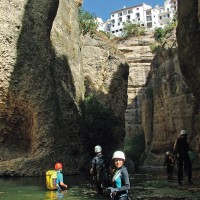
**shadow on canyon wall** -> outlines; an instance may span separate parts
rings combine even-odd
[[[86,97],[85,106],[86,104],[84,117],[85,121],[85,135],[87,139],[90,155],[94,155],[94,146],[98,144],[102,146],[103,152],[107,157],[111,159],[113,152],[120,149],[123,150],[124,146],[125,128],[125,122],[124,113],[126,108],[127,102],[127,84],[129,67],[127,63],[123,64],[117,65],[117,71],[112,75],[112,79],[108,89],[108,94],[106,94],[102,91],[96,89],[92,82],[91,77],[85,76],[85,83],[86,91],[85,95]],[[118,98],[121,97],[120,101]]]
[[[93,153],[93,149],[97,141],[93,134],[103,132],[100,130],[88,133],[88,129],[92,128],[85,125],[79,105],[78,104],[82,102],[75,102],[76,90],[70,65],[66,56],[58,57],[51,42],[50,37],[53,22],[56,16],[59,4],[59,0],[45,1],[39,1],[29,0],[26,5],[22,23],[21,31],[17,43],[17,59],[10,81],[9,90],[7,98],[7,107],[4,112],[2,120],[1,138],[1,162],[2,168],[7,169],[0,172],[1,175],[24,176],[43,175],[46,170],[52,168],[57,160],[65,164],[64,173],[67,171],[72,173],[81,168],[90,160]],[[124,120],[122,116],[114,116],[112,111],[108,113],[108,118],[112,117],[112,122],[106,121],[109,128],[103,127],[105,132],[100,136],[97,136],[100,145],[104,146],[106,152],[112,151],[121,145],[125,134],[124,125]],[[120,65],[116,74],[113,79],[115,87],[111,84],[110,89],[111,96],[110,101],[115,98],[115,92],[119,90],[116,85],[119,76],[124,76],[123,79],[128,79],[127,66]],[[114,135],[118,128],[118,134]],[[112,106],[111,110],[116,108]],[[94,91],[100,93],[100,91]]]
[[[26,162],[22,158],[29,159],[29,167],[35,168],[31,175],[36,174],[40,174],[39,170],[51,168],[57,160],[73,165],[79,166],[78,160],[81,158],[77,153],[83,150],[82,139],[80,131],[81,117],[75,101],[76,89],[74,85],[72,73],[66,56],[61,57],[57,57],[53,47],[51,43],[50,36],[52,25],[56,15],[59,4],[59,0],[47,1],[39,1],[29,0],[26,5],[22,23],[21,31],[17,43],[17,59],[10,81],[7,105],[7,112],[4,113],[2,133],[1,147],[2,151],[1,160],[6,161],[13,159],[17,160],[22,159],[21,163]],[[17,166],[14,170],[18,174]]]

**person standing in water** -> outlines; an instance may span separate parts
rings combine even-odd
[[[179,138],[175,141],[174,148],[174,153],[176,154],[178,163],[177,162],[178,170],[178,181],[179,185],[182,185],[183,173],[183,167],[188,176],[188,183],[191,184],[193,183],[192,178],[192,164],[188,154],[188,150],[190,149],[189,144],[187,138],[188,134],[187,134],[186,130],[181,130],[181,133]]]
[[[167,179],[169,180],[173,180],[173,175],[174,167],[175,163],[174,158],[170,153],[171,152],[167,151],[165,157],[164,156],[164,161],[163,165],[165,169],[166,166]]]
[[[125,154],[121,151],[115,151],[112,158],[115,167],[113,171],[112,181],[113,187],[108,187],[107,190],[109,193],[112,199],[117,200],[130,200],[129,195],[128,197],[128,192],[130,189],[130,184],[129,175],[127,169],[124,165],[125,159]]]
[[[58,190],[66,189],[68,186],[63,182],[63,178],[62,169],[63,167],[61,163],[56,163],[55,165],[55,169],[57,172],[56,186]]]
[[[94,179],[96,183],[96,188],[98,193],[101,194],[104,192],[105,188],[109,186],[110,184],[109,176],[110,176],[109,170],[109,166],[107,158],[102,154],[102,147],[98,145],[96,146],[95,146],[94,150],[96,154],[96,155],[92,160],[91,166],[90,173],[93,177],[93,181]]]

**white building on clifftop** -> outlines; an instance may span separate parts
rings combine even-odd
[[[100,30],[111,33],[116,36],[120,36],[122,35],[123,27],[123,23],[130,22],[134,22],[138,23],[142,26],[146,27],[148,29],[154,29],[157,27],[162,27],[167,24],[172,20],[174,15],[177,10],[177,0],[165,0],[164,5],[163,7],[155,6],[157,7],[153,8],[149,5],[143,3],[139,5],[129,7],[117,10],[112,12],[110,16],[110,19],[105,22],[99,23],[99,30]]]

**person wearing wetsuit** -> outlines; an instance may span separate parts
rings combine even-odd
[[[106,187],[110,186],[110,180],[109,165],[106,157],[102,154],[102,150],[101,146],[97,145],[98,146],[95,146],[94,150],[96,154],[96,156],[92,159],[90,173],[93,177],[93,181],[94,179],[96,183],[96,189],[99,194],[102,194],[104,191]]]
[[[174,153],[176,154],[178,162],[178,181],[179,185],[182,185],[183,173],[183,167],[184,165],[184,169],[188,176],[188,183],[190,184],[194,183],[192,181],[192,164],[189,157],[188,152],[189,148],[189,144],[187,140],[187,132],[185,130],[181,130],[181,134],[180,136],[176,141],[174,145]]]
[[[113,187],[108,187],[107,189],[110,194],[110,197],[115,200],[130,200],[129,195],[128,197],[128,192],[130,189],[130,183],[128,171],[124,165],[125,158],[125,154],[121,151],[116,151],[113,155],[112,159],[114,163],[115,168],[113,172],[112,183],[113,183]]]

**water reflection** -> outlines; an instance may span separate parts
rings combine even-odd
[[[83,199],[92,200],[98,200],[107,199],[102,195],[98,195],[95,191],[94,185],[90,177],[82,175],[77,176],[67,176],[63,178],[69,187],[66,191],[59,192],[55,191],[47,191],[45,183],[45,177],[41,177],[13,178],[0,178],[0,200],[60,200],[58,199],[65,200],[85,200]],[[170,182],[167,181],[165,174],[163,170],[151,170],[141,170],[130,175],[131,187],[130,196],[132,200],[140,199],[147,200],[160,200],[158,199],[167,200],[173,200],[177,199],[188,200],[200,200],[200,176],[194,173],[195,181],[195,186],[188,186],[185,179],[184,185],[181,187],[178,186],[175,173],[175,179]]]

